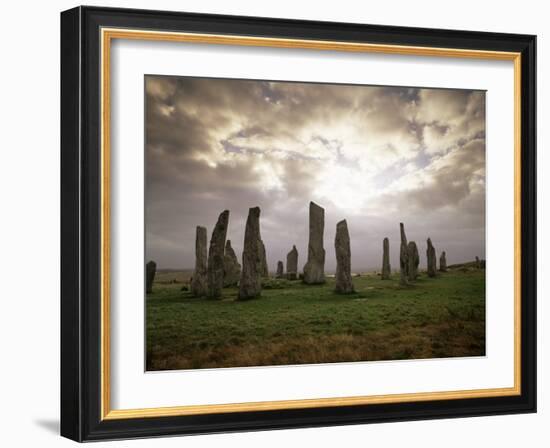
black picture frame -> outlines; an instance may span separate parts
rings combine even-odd
[[[526,35],[293,20],[92,7],[78,7],[61,13],[61,416],[61,435],[79,441],[306,427],[536,412],[536,54],[536,36]],[[101,418],[101,256],[100,249],[101,227],[100,76],[100,30],[105,27],[311,40],[367,43],[425,47],[454,48],[521,53],[521,361],[521,395],[511,396],[326,407],[106,420]]]

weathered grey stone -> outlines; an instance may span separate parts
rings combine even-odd
[[[196,297],[201,297],[207,295],[208,289],[207,256],[207,231],[205,227],[197,226],[196,229],[195,254],[195,269],[191,280],[190,287],[192,294]]]
[[[479,269],[481,268],[481,261],[477,255],[475,258],[475,267]]]
[[[408,268],[409,264],[408,259],[408,245],[403,223],[400,223],[400,234],[401,238],[400,251],[400,285],[408,285]]]
[[[231,240],[227,240],[225,245],[224,264],[224,275],[223,286],[225,287],[236,286],[239,282],[241,270],[241,266],[238,262],[237,257],[231,245]]]
[[[152,290],[154,279],[156,272],[156,264],[155,262],[151,260],[146,265],[146,293],[152,293]]]
[[[304,268],[304,282],[307,284],[321,284],[325,282],[324,270],[325,260],[325,253],[323,240],[324,236],[324,209],[313,202],[310,202],[309,213],[309,233],[308,258]]]
[[[408,243],[408,264],[407,277],[409,281],[414,281],[418,278],[419,255],[418,249],[416,244],[413,240]]]
[[[260,216],[260,207],[250,208],[246,224],[242,260],[242,267],[239,288],[238,300],[245,300],[252,299],[261,296],[261,283],[262,265],[260,257],[260,224],[259,220]]]
[[[221,298],[224,278],[224,255],[225,243],[229,219],[229,211],[225,210],[220,214],[211,236],[208,257],[208,297],[213,298]]]
[[[277,263],[276,278],[283,278],[284,276],[284,268],[283,261],[278,261]]]
[[[381,278],[382,280],[386,280],[390,279],[391,273],[391,267],[389,259],[389,240],[386,236],[383,241],[383,258]]]
[[[266,252],[265,246],[262,239],[261,240],[261,236],[259,236],[259,243],[258,243],[260,262],[260,269],[261,277],[268,278],[269,276],[269,272],[267,263]]]
[[[286,275],[288,280],[296,280],[298,275],[298,252],[294,244],[292,249],[287,255]]]
[[[350,239],[346,220],[343,220],[337,223],[336,230],[335,243],[336,263],[335,292],[343,294],[348,294],[354,292],[351,273],[351,258]]]
[[[436,273],[436,254],[435,249],[430,238],[428,238],[427,241],[427,273],[429,277],[435,277]]]
[[[442,272],[447,272],[446,251],[442,251],[440,258],[440,265],[439,270]]]

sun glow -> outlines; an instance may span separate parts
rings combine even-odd
[[[349,213],[356,214],[361,212],[372,195],[372,188],[367,179],[360,170],[336,165],[330,165],[323,170],[318,176],[318,183],[313,195],[321,200],[328,200],[335,206]]]

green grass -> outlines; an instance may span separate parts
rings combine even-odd
[[[390,280],[384,281],[372,274],[353,278],[356,294],[340,295],[334,293],[334,279],[328,277],[326,285],[309,286],[297,281],[269,281],[269,289],[263,288],[261,299],[243,302],[235,301],[237,288],[224,289],[222,301],[192,297],[177,280],[154,284],[153,293],[147,296],[147,370],[155,370],[292,364],[468,356],[481,356],[485,354],[485,270],[474,270],[469,272],[455,271],[439,274],[434,280],[422,275],[412,287],[399,287],[397,274]]]

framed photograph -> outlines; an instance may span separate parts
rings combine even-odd
[[[61,13],[61,234],[62,238],[61,345],[61,434],[78,441],[536,412],[536,303],[535,36],[88,7],[79,7]]]

